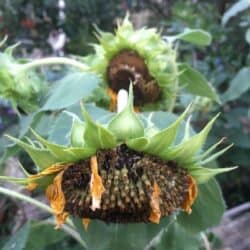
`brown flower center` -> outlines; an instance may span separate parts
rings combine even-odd
[[[152,218],[152,204],[155,198],[159,204],[158,215],[163,216],[168,215],[181,208],[187,200],[189,196],[189,191],[190,177],[185,169],[178,167],[173,161],[162,161],[152,156],[137,152],[130,149],[126,145],[121,145],[116,148],[108,150],[100,150],[97,154],[98,171],[105,189],[101,197],[100,207],[93,210],[91,209],[92,199],[90,187],[91,171],[90,160],[86,160],[68,167],[64,172],[62,180],[62,188],[65,198],[65,211],[75,216],[82,218],[99,219],[108,222],[122,223],[139,222],[149,222]],[[158,191],[155,189],[156,184]]]
[[[124,89],[128,90],[131,82],[133,82],[134,92],[135,100],[134,98],[135,105],[141,105],[147,103],[153,102],[159,100],[161,92],[159,87],[154,78],[150,74],[147,66],[143,58],[139,56],[136,52],[128,50],[124,50],[112,58],[107,70],[107,76],[109,83],[111,89],[117,93],[120,89]]]

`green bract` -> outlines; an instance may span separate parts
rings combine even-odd
[[[154,132],[147,133],[149,127],[143,126],[138,115],[132,110],[132,89],[130,86],[129,101],[124,110],[117,114],[106,124],[102,125],[93,121],[83,106],[82,111],[85,121],[83,122],[75,116],[71,130],[71,145],[67,146],[59,145],[48,141],[44,139],[34,131],[31,130],[36,140],[32,141],[28,138],[26,142],[9,136],[8,137],[13,141],[26,150],[37,166],[40,171],[44,170],[54,164],[64,164],[77,162],[80,160],[86,159],[95,154],[98,150],[113,148],[124,143],[131,149],[155,156],[167,161],[175,161],[179,167],[186,168],[191,176],[195,178],[198,183],[205,182],[217,174],[231,170],[234,168],[207,168],[203,167],[226,151],[231,145],[211,155],[210,154],[221,142],[222,140],[210,147],[207,151],[203,152],[201,150],[217,116],[212,119],[197,135],[190,136],[189,129],[189,122],[186,123],[186,128],[183,138],[180,143],[176,144],[175,140],[180,126],[190,109],[190,105],[179,118],[169,126],[162,130],[157,130],[155,126]],[[9,181],[16,181],[13,178]],[[152,121],[150,126],[152,129]]]
[[[7,101],[10,100],[11,104],[16,109],[18,105],[23,111],[28,112],[35,111],[37,104],[38,95],[42,91],[44,87],[42,82],[38,75],[33,71],[26,72],[23,67],[22,64],[15,60],[12,55],[13,49],[17,46],[16,45],[6,48],[4,52],[0,52],[0,97]]]

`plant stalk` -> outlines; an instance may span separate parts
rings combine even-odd
[[[34,68],[43,66],[48,65],[58,65],[56,64],[68,65],[77,68],[82,71],[85,71],[89,69],[89,67],[85,64],[83,63],[70,58],[62,57],[47,57],[49,58],[45,58],[37,59],[33,61],[26,63],[21,66],[21,70],[24,71],[26,71]]]

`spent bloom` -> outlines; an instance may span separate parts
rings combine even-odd
[[[216,118],[212,119],[199,133],[191,136],[189,132],[189,125],[187,121],[184,136],[180,142],[174,143],[180,126],[189,111],[189,106],[172,124],[161,130],[151,122],[142,122],[141,115],[134,112],[132,84],[129,90],[129,99],[127,104],[121,112],[114,115],[107,124],[100,124],[95,122],[82,106],[84,122],[78,118],[74,119],[71,131],[71,143],[67,146],[56,144],[46,140],[32,130],[35,140],[23,141],[9,136],[9,138],[27,151],[39,170],[37,174],[29,175],[25,178],[0,177],[2,179],[25,185],[31,190],[35,188],[43,189],[57,220],[58,228],[62,225],[69,215],[75,216],[83,219],[83,223],[87,225],[91,219],[98,219],[110,223],[133,223],[146,222],[159,223],[161,218],[182,210],[188,213],[192,213],[192,206],[198,194],[198,184],[205,182],[217,174],[231,170],[233,168],[209,168],[202,166],[212,161],[228,149],[223,149],[211,155],[220,142],[212,146],[203,153],[201,149]]]
[[[155,28],[134,30],[132,23],[128,19],[127,15],[122,23],[118,25],[117,29],[114,34],[102,31],[97,28],[97,37],[100,44],[94,44],[95,53],[86,57],[85,62],[89,65],[91,70],[100,75],[104,81],[103,84],[104,89],[108,87],[108,93],[111,98],[111,109],[115,110],[117,94],[120,89],[124,89],[128,90],[130,82],[133,82],[133,86],[136,106],[143,106],[141,105],[163,102],[167,102],[167,106],[170,106],[172,101],[175,97],[177,89],[177,84],[178,72],[176,58],[176,51],[172,48],[172,44],[163,40]]]

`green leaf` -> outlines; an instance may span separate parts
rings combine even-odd
[[[184,229],[179,225],[176,222],[172,224],[163,232],[159,241],[154,247],[155,250],[182,250],[199,250],[200,248],[200,243],[198,237],[199,236],[194,236],[187,233],[185,229]]]
[[[212,179],[205,184],[199,185],[198,188],[199,191],[198,196],[192,208],[192,214],[187,214],[183,212],[177,217],[178,223],[184,228],[185,228],[187,232],[195,234],[208,228],[217,225],[220,221],[223,214],[225,210],[225,205],[220,188],[218,184],[215,180],[216,179]]]
[[[207,46],[211,44],[212,38],[210,34],[210,33],[200,29],[185,29],[184,32],[173,37],[170,37],[170,41],[181,40],[197,45],[202,46]]]
[[[230,83],[230,85],[226,92],[222,95],[222,99],[224,103],[230,101],[234,100],[238,98],[243,94],[250,89],[250,80],[249,82],[250,76],[250,67],[244,67],[239,71]]]
[[[96,75],[88,73],[72,73],[60,80],[50,92],[50,96],[42,108],[42,110],[56,110],[65,108],[70,106],[89,96],[91,93],[97,86],[99,82],[99,78]]]
[[[114,136],[109,130],[105,128],[101,125],[100,124],[96,124],[91,118],[83,106],[82,107],[82,113],[84,117],[86,123],[85,125],[84,136],[84,140],[86,144],[90,147],[97,149],[105,149],[112,148],[116,146],[116,140]]]
[[[7,242],[3,247],[2,250],[23,250],[27,242],[28,237],[30,229],[30,223],[26,223],[12,236],[10,238]]]
[[[246,42],[250,45],[250,28],[248,28],[245,34],[245,38]]]
[[[55,230],[52,225],[48,225],[40,223],[33,223],[32,224],[27,242],[26,246],[25,246],[24,250],[43,250],[47,249],[48,246],[54,243],[56,243],[63,240],[63,239],[67,238],[67,235],[61,230]]]
[[[49,131],[49,135],[48,140],[52,141],[58,144],[65,145],[65,146],[70,144],[70,134],[69,132],[72,126],[72,117],[70,117],[67,113],[63,112],[59,112],[61,113],[56,117],[55,116],[55,120],[51,127]]]
[[[136,114],[133,109],[133,88],[132,84],[130,84],[129,93],[129,97],[127,105],[122,111],[113,117],[108,126],[108,129],[113,132],[117,139],[121,141],[126,141],[129,139],[143,137],[144,133],[144,128],[142,123]]]
[[[101,221],[96,220],[92,220],[89,226],[87,231],[84,230],[80,219],[76,219],[73,220],[76,227],[81,234],[82,238],[86,243],[89,250],[96,250],[119,249],[126,249],[133,250],[144,249],[153,238],[164,228],[168,225],[170,217],[166,217],[161,220],[160,224],[146,223],[120,224],[112,223],[108,225]]]
[[[231,171],[237,168],[237,167],[219,168],[208,168],[197,166],[190,169],[189,170],[189,174],[193,177],[194,177],[197,182],[197,183],[201,184],[206,182],[217,175],[217,174],[224,173],[230,171]]]
[[[239,0],[239,1],[232,5],[224,14],[222,18],[222,24],[225,25],[226,25],[229,20],[233,17],[237,15],[241,12],[246,10],[250,8],[250,0]]]
[[[180,86],[185,87],[186,90],[190,93],[194,95],[202,96],[207,97],[219,103],[220,101],[218,96],[215,90],[211,85],[204,77],[201,73],[186,64],[180,64],[179,67],[179,71],[182,72],[179,76],[179,80]]]
[[[61,161],[58,159],[48,151],[49,150],[37,148],[26,143],[16,138],[7,135],[8,138],[16,143],[26,151],[37,166],[42,170],[52,165],[53,164],[58,163]]]

